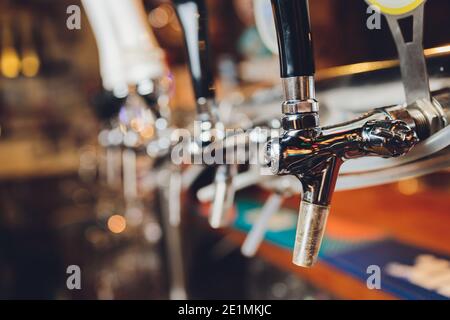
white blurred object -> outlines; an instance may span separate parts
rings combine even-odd
[[[269,221],[274,214],[278,212],[283,202],[284,198],[281,194],[277,193],[273,193],[268,199],[262,208],[258,218],[255,224],[253,225],[251,230],[248,234],[241,248],[242,254],[247,257],[252,257],[255,255],[263,240],[266,232]]]
[[[148,25],[143,5],[141,0],[81,0],[93,30],[98,47],[101,72],[104,88],[110,91],[121,92],[129,85],[135,85],[143,81],[160,77],[165,71],[165,65],[163,53],[159,47],[155,37]]]
[[[113,24],[108,14],[108,0],[81,0],[95,36],[99,53],[100,70],[104,88],[111,91],[117,88],[126,86],[125,78],[121,58],[121,52],[116,34],[113,31]]]
[[[278,49],[276,33],[275,27],[270,0],[253,0],[255,20],[257,29],[262,40],[264,44],[273,54],[278,55]]]

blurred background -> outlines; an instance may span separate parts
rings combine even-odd
[[[132,210],[126,210],[122,193],[101,184],[99,164],[102,152],[97,139],[102,126],[94,107],[102,89],[96,42],[79,0],[0,0],[0,298],[79,299],[168,299],[171,295],[171,274],[167,248],[170,244],[155,203],[155,194],[149,191]],[[290,264],[290,252],[273,242],[264,245],[257,258],[247,259],[240,254],[239,247],[243,237],[242,230],[211,231],[193,212],[197,210],[195,201],[186,199],[186,218],[183,223],[183,282],[189,298],[280,299],[400,298],[435,297],[430,293],[410,288],[370,291],[352,266],[341,259],[341,264],[328,263],[307,271],[298,269]],[[328,243],[331,249],[357,243],[396,239],[390,246],[373,248],[355,258],[385,250],[393,250],[393,256],[400,256],[412,248],[423,255],[432,252],[450,256],[449,170],[422,177],[378,187],[336,193],[329,230],[330,236],[341,240]],[[265,47],[256,30],[251,0],[208,0],[210,34],[219,99],[233,94],[238,100],[278,84],[278,59]],[[367,5],[361,0],[315,0],[310,3],[317,69],[322,70],[337,66],[396,58],[395,45],[383,18],[381,30],[366,29]],[[148,21],[164,51],[174,81],[170,99],[170,106],[175,122],[182,127],[194,117],[195,105],[186,64],[183,37],[173,9],[168,1],[144,0]],[[447,45],[450,41],[448,16],[450,9],[449,1],[429,0],[426,8],[424,38],[424,48],[432,48]],[[66,267],[73,264],[79,265],[82,272],[82,290],[68,290],[66,286]],[[76,4],[81,7],[81,30],[67,30],[67,6]],[[253,188],[240,193],[245,205],[265,198],[263,191]],[[297,210],[298,196],[286,201],[286,210]],[[144,159],[139,164],[144,175],[149,165]],[[353,200],[351,209],[345,204]],[[400,244],[411,248],[402,250]]]

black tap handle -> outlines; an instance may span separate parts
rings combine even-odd
[[[185,43],[189,62],[189,66],[195,95],[196,99],[203,98],[214,98],[213,81],[210,65],[207,14],[207,9],[204,0],[173,0],[177,15],[184,33]]]
[[[96,115],[101,121],[105,121],[109,120],[114,117],[119,113],[121,107],[125,104],[127,97],[120,98],[116,97],[112,91],[104,90],[93,97],[93,101],[94,111]]]
[[[271,0],[272,4],[274,18],[277,31],[278,44],[280,60],[280,72],[282,78],[305,76],[312,76],[315,71],[312,42],[309,14],[308,0]]]

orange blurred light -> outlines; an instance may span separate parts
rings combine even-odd
[[[399,181],[397,184],[397,187],[400,193],[404,195],[412,195],[420,191],[420,185],[418,180],[416,179],[410,179],[408,180]]]
[[[124,217],[120,215],[114,215],[110,217],[109,218],[107,224],[110,231],[117,234],[122,232],[125,230],[126,226],[126,221]]]
[[[152,27],[157,28],[162,28],[166,26],[169,23],[170,19],[171,13],[167,7],[162,5],[152,10],[149,14],[149,21]]]
[[[135,118],[131,120],[130,123],[131,128],[135,131],[138,132],[142,131],[143,127],[142,125],[142,121],[138,118]]]
[[[154,128],[152,126],[148,126],[144,128],[140,133],[143,139],[149,139],[153,137],[154,133]]]
[[[38,57],[36,53],[33,51],[28,51],[24,53],[22,60],[22,72],[24,76],[29,77],[33,77],[37,75],[39,71],[40,66],[40,62]]]

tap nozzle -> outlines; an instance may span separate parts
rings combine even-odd
[[[300,207],[298,219],[297,230],[294,247],[293,258],[293,264],[304,267],[311,267],[316,263],[325,229],[326,222],[328,217],[329,210],[329,206],[323,206],[310,203],[306,201],[302,201]]]

